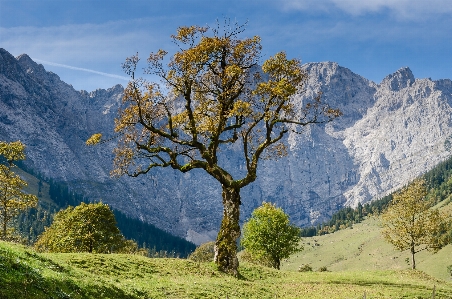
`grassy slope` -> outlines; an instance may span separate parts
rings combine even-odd
[[[39,254],[26,247],[0,242],[0,298],[97,298],[237,298],[362,298],[364,293],[370,298],[430,298],[435,285],[437,298],[448,298],[452,296],[452,285],[443,281],[435,279],[421,272],[403,270],[373,271],[321,272],[301,273],[289,271],[278,271],[271,269],[242,263],[241,268],[242,278],[238,280],[217,271],[212,263],[197,263],[180,259],[151,259],[139,256],[121,255],[71,254]]]
[[[161,253],[164,251],[170,254],[174,253],[180,256],[186,256],[195,249],[195,245],[182,242],[177,237],[157,228],[151,224],[143,223],[137,219],[124,219],[128,217],[119,211],[118,211],[114,210],[119,227],[126,238],[130,238],[138,242],[140,246],[145,242],[148,248],[156,247],[155,249]],[[41,191],[39,194],[39,179],[35,176],[19,168],[14,168],[14,172],[27,182],[27,186],[22,190],[26,193],[37,195],[39,200],[38,205],[51,213],[59,211],[62,207],[51,199],[50,194],[50,185],[46,182],[42,180]],[[27,226],[23,226],[21,232],[23,237],[27,238]],[[42,226],[44,225],[48,226],[46,221]],[[39,234],[41,231],[34,231]],[[115,213],[119,212],[119,216]]]
[[[423,252],[416,255],[418,269],[432,276],[416,271],[410,271],[405,259],[410,255],[406,252],[398,252],[381,238],[378,218],[371,218],[353,228],[322,236],[303,239],[305,250],[283,263],[281,272],[270,269],[242,263],[241,267],[242,279],[237,280],[221,273],[211,264],[199,264],[184,260],[172,259],[149,259],[137,256],[116,255],[62,254],[37,254],[30,248],[0,242],[0,298],[197,298],[280,298],[362,298],[365,291],[367,298],[431,298],[432,289],[435,285],[437,298],[452,298],[452,285],[446,267],[452,264],[452,244],[435,254]],[[310,264],[315,270],[325,265],[331,272],[296,273],[296,271],[301,264]],[[29,184],[27,192],[38,193],[38,179],[22,172]],[[40,199],[52,204],[48,194],[48,185],[44,183],[42,193],[46,197]],[[445,209],[451,211],[452,205],[448,204]]]
[[[383,270],[403,270],[411,267],[405,260],[411,256],[408,251],[401,252],[395,250],[393,246],[386,242],[382,237],[380,232],[381,228],[381,224],[379,218],[373,217],[359,224],[355,224],[352,229],[348,228],[331,234],[307,238],[303,238],[304,251],[293,256],[282,264],[282,269],[292,271],[296,271],[301,264],[310,264],[314,270],[325,266],[330,270],[335,272],[340,271],[360,271]],[[427,251],[423,251],[415,255],[417,268],[418,269],[432,276],[443,280],[450,281],[452,276],[447,272],[447,266],[452,264],[452,245],[448,245],[436,254]],[[442,209],[448,211],[452,210],[452,205],[444,201]]]

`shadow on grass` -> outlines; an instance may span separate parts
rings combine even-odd
[[[63,272],[69,271],[52,261],[35,254],[26,252],[25,256],[34,258],[43,263],[43,266],[54,272],[56,277],[60,276],[60,279],[51,278],[43,276],[40,268],[34,268],[30,266],[27,260],[8,250],[0,250],[0,299],[15,298],[27,299],[56,298],[60,299],[73,298],[116,298],[133,299],[138,297],[128,294],[116,287],[111,285],[86,285],[81,287],[74,281],[64,276]]]

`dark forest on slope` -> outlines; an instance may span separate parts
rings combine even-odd
[[[39,175],[35,174],[40,180],[40,185],[44,182],[49,185],[49,194],[53,203],[40,201],[36,208],[30,209],[19,215],[16,221],[16,227],[29,244],[33,243],[46,226],[50,226],[53,215],[58,211],[70,205],[75,206],[83,202],[88,202],[82,195],[72,193],[65,183],[55,182],[51,179],[42,179]],[[120,211],[114,210],[115,217],[119,228],[126,238],[135,240],[140,246],[148,248],[151,256],[174,256],[186,257],[197,247],[192,243],[163,231],[150,224],[129,217]],[[383,212],[392,199],[392,193],[382,198],[363,204],[359,204],[357,208],[345,207],[334,213],[329,221],[324,222],[315,226],[302,228],[301,237],[307,237],[326,234],[349,227],[356,223],[360,223],[367,215],[377,215]],[[452,158],[449,158],[421,176],[427,181],[430,190],[428,197],[434,197],[436,202],[440,202],[447,198],[452,192]],[[20,167],[29,173],[34,172],[20,164]]]
[[[39,179],[39,184],[38,197],[42,197],[41,188],[45,182],[50,187],[48,192],[52,201],[51,203],[40,200],[37,207],[27,210],[19,215],[16,220],[16,228],[28,244],[33,244],[39,235],[44,231],[44,227],[50,226],[54,214],[60,210],[72,206],[76,206],[83,202],[88,203],[89,201],[81,195],[73,192],[68,188],[67,184],[49,179],[45,179],[31,170],[20,164],[21,169],[33,175]],[[129,217],[120,211],[113,210],[118,227],[124,236],[137,242],[139,246],[148,249],[151,257],[187,257],[196,247],[196,245],[182,238],[174,236],[152,225]]]
[[[384,211],[393,198],[393,194],[390,194],[379,199],[374,200],[363,205],[359,202],[357,208],[345,207],[334,213],[330,220],[316,226],[302,228],[301,235],[303,237],[309,237],[326,234],[345,228],[350,227],[355,223],[359,223],[368,215],[378,215]],[[452,157],[437,165],[420,177],[425,179],[430,190],[427,196],[429,199],[434,198],[435,202],[438,203],[446,199],[452,192]]]

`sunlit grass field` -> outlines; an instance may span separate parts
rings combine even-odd
[[[452,298],[452,285],[445,281],[434,278],[420,271],[402,270],[370,270],[354,269],[337,271],[331,266],[332,272],[310,272],[302,273],[290,270],[290,264],[281,271],[245,263],[241,263],[240,269],[241,277],[237,279],[218,271],[213,263],[198,263],[181,259],[152,259],[140,256],[127,255],[69,254],[40,254],[29,248],[0,241],[0,298],[150,298],[363,298],[365,293],[367,298],[431,298],[434,287],[436,298]],[[307,255],[313,254],[306,250]]]
[[[452,264],[452,245],[447,246],[436,254],[422,252],[416,255],[417,267],[420,271],[412,271],[406,260],[409,256],[408,252],[398,252],[380,236],[380,220],[376,217],[371,217],[362,223],[333,234],[303,239],[304,251],[294,255],[290,259],[283,261],[281,271],[242,262],[240,266],[241,277],[237,279],[218,271],[213,263],[198,263],[182,259],[152,259],[140,256],[127,255],[69,254],[47,254],[37,253],[31,248],[10,243],[0,242],[0,299],[89,298],[230,298],[365,298],[431,298],[435,289],[435,298],[452,298],[452,281],[446,267]],[[38,193],[38,180],[30,175],[27,179],[30,193]],[[44,183],[42,187],[43,200],[52,204],[48,195],[48,185]],[[304,264],[312,265],[314,272],[298,272],[298,267]],[[442,205],[442,209],[452,211],[452,205],[446,200]],[[328,272],[316,272],[322,267],[326,267]]]
[[[344,271],[401,270],[411,269],[410,260],[412,255],[407,251],[402,252],[395,250],[393,246],[385,241],[381,235],[381,223],[379,217],[371,217],[362,223],[353,225],[353,227],[338,231],[332,234],[307,238],[303,238],[302,242],[304,249],[301,253],[293,255],[291,258],[283,262],[281,268],[290,271],[297,271],[298,267],[303,264],[309,264],[315,270],[324,267],[333,272]],[[448,245],[435,254],[427,251],[422,251],[415,255],[416,261],[416,268],[433,277],[447,281],[451,281],[452,275],[447,271],[447,266],[452,264],[452,245]],[[449,212],[452,207],[448,202],[444,202],[442,209]]]

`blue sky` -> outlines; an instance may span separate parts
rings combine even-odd
[[[295,57],[307,62],[334,61],[358,74],[378,83],[387,75],[404,66],[410,67],[417,78],[429,77],[433,79],[452,78],[452,1],[448,0],[256,0],[237,1],[207,0],[184,1],[164,0],[0,0],[0,46],[16,56],[24,52],[78,90],[84,89],[89,91],[99,88],[107,88],[119,83],[125,85],[127,81],[120,65],[125,58],[138,52],[142,58],[161,48],[170,51],[176,50],[169,37],[180,25],[215,25],[217,19],[229,18],[240,23],[249,22],[243,36],[261,35],[264,59],[282,50],[286,51],[289,57]]]

